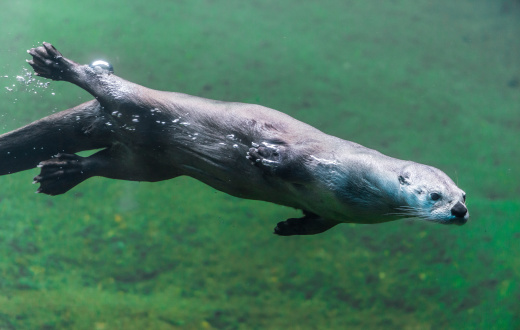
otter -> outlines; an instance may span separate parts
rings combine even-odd
[[[390,157],[361,145],[332,136],[276,110],[258,105],[212,100],[180,93],[153,90],[125,80],[115,75],[110,64],[99,60],[90,65],[81,65],[66,58],[52,45],[44,42],[41,46],[27,50],[33,59],[27,61],[38,76],[53,80],[70,82],[89,92],[95,99],[66,110],[56,113],[0,136],[0,176],[37,167],[42,171],[33,180],[40,185],[37,192],[52,195],[63,194],[83,181],[94,176],[125,180],[154,182],[186,175],[201,181],[216,189],[237,197],[270,202],[303,210],[303,216],[279,222],[273,232],[279,235],[309,235],[323,232],[340,223],[374,224],[405,218],[416,218],[437,223],[462,225],[469,219],[469,213],[465,203],[466,195],[445,173],[434,167]],[[99,150],[90,156],[82,157],[75,154],[80,151]]]

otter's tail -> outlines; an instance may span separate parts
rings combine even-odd
[[[105,129],[96,129],[96,126],[103,125],[103,114],[99,101],[93,100],[70,109],[57,113],[36,121],[28,125],[7,133],[0,135],[0,175],[10,174],[36,167],[42,161],[50,158],[59,153],[73,153],[81,151],[107,147],[109,130]]]

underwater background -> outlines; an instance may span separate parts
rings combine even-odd
[[[0,6],[0,130],[1,134],[58,111],[83,103],[93,97],[66,82],[29,81],[26,50],[45,41],[53,43],[66,57],[83,64],[101,58],[113,63],[116,75],[154,89],[176,91],[219,100],[256,103],[282,111],[325,132],[372,148],[394,157],[432,165],[445,171],[466,192],[471,218],[465,226],[444,226],[410,219],[375,225],[342,224],[318,236],[278,237],[272,234],[276,222],[301,215],[297,210],[263,202],[242,200],[219,192],[189,177],[156,183],[141,183],[92,178],[62,196],[35,195],[31,179],[40,172],[36,169],[0,177],[0,329],[502,329],[520,329],[520,150],[520,1],[510,0],[273,1],[206,0],[164,1],[4,1]]]

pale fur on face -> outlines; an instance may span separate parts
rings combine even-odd
[[[399,174],[400,194],[407,205],[397,208],[403,216],[412,217],[416,217],[427,221],[431,221],[444,224],[450,224],[454,223],[460,219],[453,215],[451,209],[459,202],[465,205],[465,192],[459,188],[445,173],[436,168],[429,166],[416,163],[413,163],[403,168]],[[464,220],[468,219],[470,213],[466,213]]]

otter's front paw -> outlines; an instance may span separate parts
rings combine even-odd
[[[262,145],[254,144],[253,142],[253,147],[249,149],[249,151],[245,157],[251,161],[252,165],[259,166],[276,167],[280,162],[280,149],[277,145],[269,144],[264,142]]]
[[[316,234],[321,233],[333,227],[338,223],[334,221],[326,220],[317,215],[307,211],[304,211],[305,216],[301,218],[291,218],[284,221],[278,223],[274,230],[274,233],[281,236],[304,235],[312,235]]]
[[[36,75],[55,80],[63,80],[65,75],[70,71],[71,65],[72,62],[65,59],[59,51],[49,43],[44,42],[43,45],[26,51],[34,58],[27,61],[33,68],[36,74]]]
[[[58,195],[66,192],[89,177],[87,169],[85,165],[85,158],[72,154],[58,154],[53,158],[42,162],[37,166],[42,169],[40,175],[35,177],[33,183],[40,183],[40,188],[35,192],[51,195]]]

